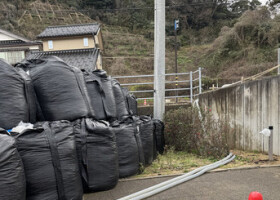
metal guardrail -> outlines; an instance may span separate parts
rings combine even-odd
[[[193,71],[186,73],[173,73],[165,74],[166,78],[168,76],[175,76],[176,80],[174,81],[166,80],[165,84],[170,84],[174,83],[177,87],[179,82],[180,83],[186,83],[186,87],[181,88],[169,89],[165,89],[165,92],[180,91],[184,91],[188,92],[188,95],[184,95],[178,96],[180,95],[171,96],[167,96],[164,98],[169,99],[176,98],[174,99],[181,98],[189,98],[191,103],[192,102],[194,97],[198,96],[202,91],[202,77],[201,68],[198,68],[198,70],[191,72]],[[117,76],[112,78],[119,79],[133,79],[133,81],[137,78],[152,78],[155,76],[153,75],[137,75],[133,76]],[[131,83],[121,83],[121,86],[126,86],[145,85],[152,85],[155,83],[153,82],[135,82]],[[129,91],[132,93],[154,93],[154,90],[138,90],[136,91]],[[154,97],[151,97],[147,96],[149,97],[144,97],[138,98],[136,99],[141,100],[146,99],[146,100],[150,99],[154,99]],[[178,76],[188,76],[188,79],[182,80],[178,80]],[[195,75],[198,77],[194,78],[194,76]],[[198,90],[197,94],[195,91]]]

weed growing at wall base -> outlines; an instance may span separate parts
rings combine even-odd
[[[229,153],[229,146],[227,140],[227,136],[231,131],[230,127],[226,120],[215,120],[212,116],[210,111],[203,112],[200,120],[198,109],[190,107],[188,108],[180,108],[176,110],[172,110],[167,112],[165,116],[166,134],[166,139],[167,145],[172,146],[178,151],[184,151],[202,156],[215,158],[219,158],[223,157]]]

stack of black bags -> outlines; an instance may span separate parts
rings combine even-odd
[[[26,60],[13,67],[0,59],[0,88],[1,92],[0,105],[0,166],[0,199],[27,200],[55,200],[82,199],[83,193],[107,190],[114,188],[118,182],[118,179],[141,173],[143,167],[151,164],[158,154],[164,152],[164,124],[159,120],[153,119],[149,116],[137,116],[137,100],[127,89],[121,87],[118,81],[107,76],[106,72],[101,70],[91,71],[82,71],[75,67],[69,66],[62,60],[56,57],[47,57],[43,59]],[[20,121],[33,123],[32,126],[16,127]]]

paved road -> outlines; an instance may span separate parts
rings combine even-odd
[[[258,191],[262,193],[265,200],[280,200],[280,167],[275,167],[271,168],[264,168],[240,170],[236,170],[210,173],[205,174],[197,178],[149,198],[149,200],[165,200],[169,199],[178,200],[184,199],[189,200],[247,200],[250,192],[254,191]],[[84,200],[107,200],[116,199],[130,194],[153,185],[172,178],[173,177],[162,177],[160,178],[137,180],[120,181],[114,190],[89,194],[84,196]]]

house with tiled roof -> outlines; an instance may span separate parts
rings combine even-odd
[[[90,24],[65,25],[59,26],[52,26],[48,27],[36,37],[41,40],[43,44],[43,52],[34,52],[27,58],[39,58],[52,55],[60,57],[63,60],[68,64],[83,69],[91,70],[98,69],[102,69],[102,64],[101,53],[103,50],[103,44],[100,24],[94,23]]]
[[[95,48],[99,48],[103,52],[103,44],[101,32],[100,25],[96,23],[90,24],[81,24],[73,25],[53,26],[47,27],[44,31],[37,36],[37,38],[43,41],[43,51],[50,51],[67,50],[74,49]]]
[[[21,61],[22,60],[32,52],[35,51],[39,51],[42,47],[42,43],[37,41],[32,41],[28,39],[5,30],[1,29],[0,30],[0,58],[5,59],[8,63],[13,65],[14,64]]]

